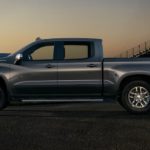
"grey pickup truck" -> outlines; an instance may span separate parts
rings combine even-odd
[[[117,100],[127,111],[134,113],[144,113],[150,110],[150,58],[103,58],[103,54],[102,39],[73,38],[62,38],[60,39],[39,39],[21,49],[15,53],[0,58],[0,109],[6,108],[10,101],[18,100],[21,101],[33,101],[48,100],[51,102],[91,102],[106,101],[109,99]]]

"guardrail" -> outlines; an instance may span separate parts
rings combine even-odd
[[[127,58],[140,57],[144,56],[145,57],[149,55],[150,57],[150,41],[146,41],[148,42],[145,42],[141,44],[140,44],[137,46],[133,48],[127,50],[123,52],[118,56],[116,57],[123,58]]]

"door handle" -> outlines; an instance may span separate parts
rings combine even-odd
[[[99,66],[96,64],[88,64],[87,67],[93,68]]]
[[[50,68],[54,68],[55,66],[51,64],[49,64],[45,67]]]

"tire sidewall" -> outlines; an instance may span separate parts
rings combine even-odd
[[[3,89],[0,87],[0,110],[6,107],[8,103],[6,95]]]

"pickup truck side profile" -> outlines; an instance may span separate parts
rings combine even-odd
[[[150,110],[150,58],[103,58],[103,54],[102,39],[73,38],[62,38],[60,39],[41,39],[37,40],[18,51],[5,57],[0,58],[0,109],[6,108],[10,101],[19,100],[37,101],[42,99],[60,102],[74,102],[87,101],[93,102],[110,99],[110,98],[116,100],[128,111],[134,113],[144,113]]]

